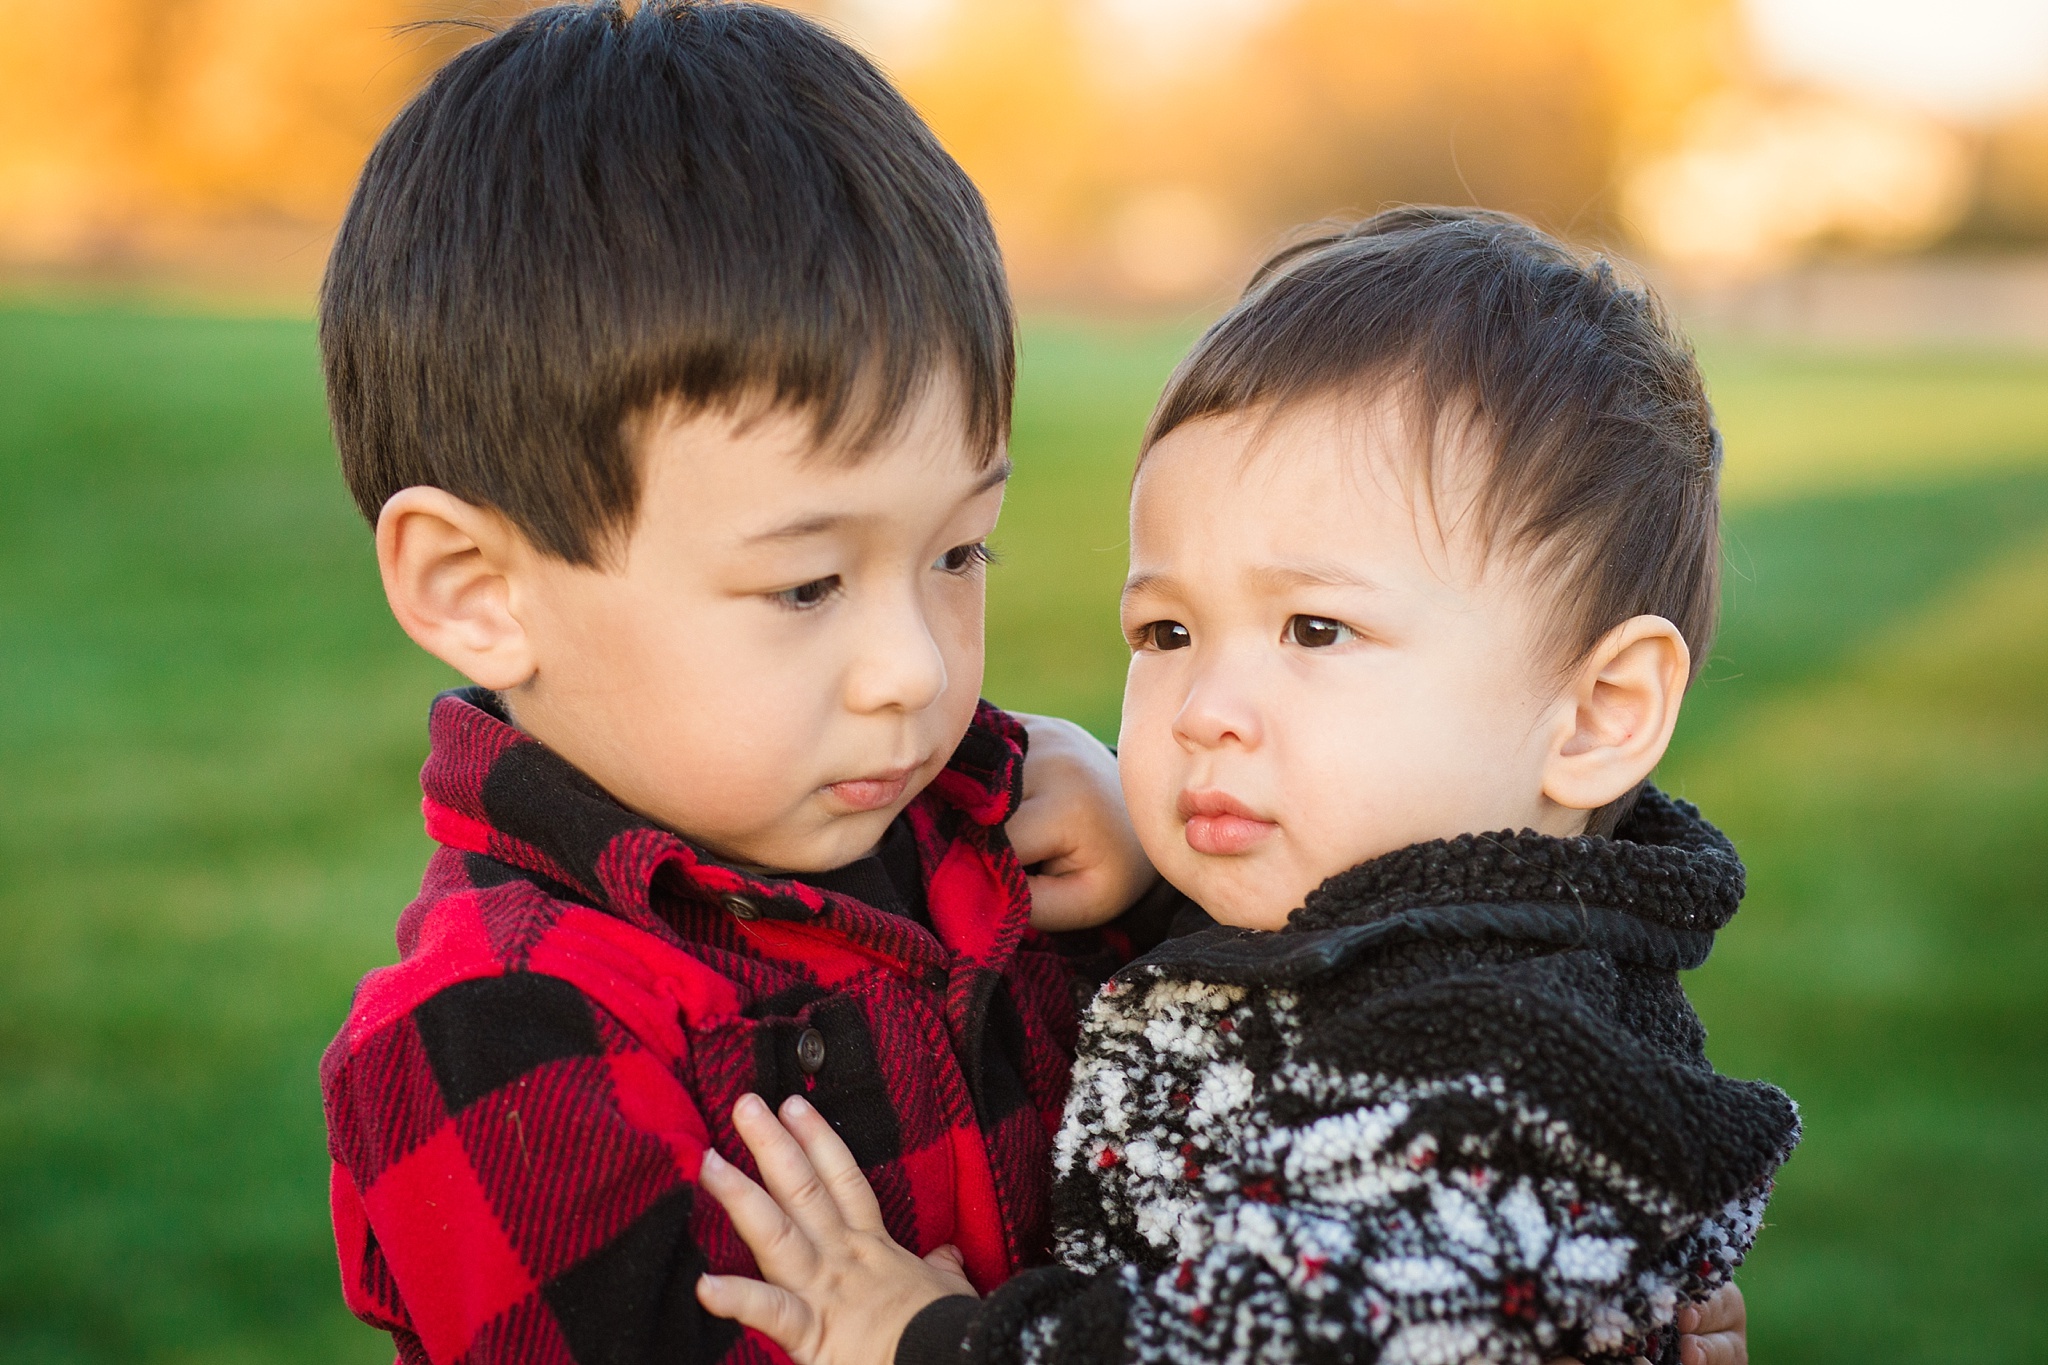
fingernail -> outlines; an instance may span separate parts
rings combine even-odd
[[[801,1096],[792,1095],[785,1102],[783,1107],[786,1114],[793,1116],[800,1116],[810,1112],[811,1107]]]
[[[702,1155],[701,1170],[714,1170],[729,1165],[715,1150],[707,1148]]]
[[[736,1116],[743,1110],[751,1114],[758,1111],[765,1111],[767,1107],[764,1100],[757,1094],[750,1092],[741,1096],[735,1105],[735,1112]]]

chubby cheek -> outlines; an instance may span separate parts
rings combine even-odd
[[[555,710],[584,726],[592,716],[605,718],[601,754],[581,755],[592,776],[632,807],[711,844],[721,844],[788,811],[810,766],[804,759],[820,738],[822,687],[709,610],[684,623],[647,602],[630,600],[589,604],[551,672],[555,682]]]
[[[1181,835],[1177,803],[1182,784],[1182,753],[1171,732],[1174,698],[1168,695],[1162,661],[1134,655],[1127,679],[1117,749],[1119,774],[1127,811],[1149,859],[1163,869],[1171,859],[1191,855]]]
[[[1531,722],[1527,697],[1484,676],[1476,668],[1422,672],[1355,705],[1318,709],[1305,704],[1290,711],[1290,748],[1298,757],[1285,788],[1295,820],[1295,846],[1306,867],[1325,877],[1414,843],[1518,823],[1522,804],[1514,795],[1526,782],[1526,732]]]
[[[1341,709],[1319,717],[1306,709],[1295,712],[1295,721],[1315,725],[1315,732],[1291,734],[1289,748],[1303,757],[1289,766],[1292,776],[1285,782],[1291,829],[1290,843],[1302,894],[1359,863],[1440,833],[1448,805],[1455,806],[1470,791],[1470,766],[1463,748],[1470,736],[1438,728],[1428,706],[1404,706],[1398,698],[1386,703]]]
[[[927,620],[947,672],[946,688],[928,721],[941,736],[952,735],[947,751],[963,737],[977,707],[985,675],[985,591],[982,583],[978,581],[960,586],[936,602]]]
[[[811,761],[823,736],[818,704],[808,689],[767,672],[698,667],[689,678],[671,678],[669,700],[621,738],[656,766],[646,775],[676,807],[667,821],[713,842],[723,842],[781,818],[810,791]]]
[[[1190,855],[1181,834],[1179,818],[1174,810],[1170,783],[1157,760],[1159,755],[1133,751],[1121,737],[1118,746],[1119,775],[1126,809],[1140,843],[1150,861],[1164,873],[1173,863]]]

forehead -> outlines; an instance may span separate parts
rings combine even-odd
[[[1134,550],[1142,543],[1199,545],[1219,537],[1236,546],[1349,548],[1361,550],[1396,539],[1435,553],[1454,539],[1459,518],[1447,503],[1443,474],[1456,475],[1472,462],[1440,460],[1411,405],[1391,396],[1359,401],[1319,400],[1205,418],[1174,429],[1148,451],[1133,487],[1132,518]]]
[[[870,466],[908,458],[969,477],[1003,462],[1003,450],[977,441],[970,431],[961,386],[946,376],[934,376],[883,423],[876,423],[866,411],[829,412],[816,406],[779,400],[761,389],[700,405],[665,399],[628,422],[628,440],[650,476],[661,466],[732,466],[752,470],[767,484],[783,481],[831,481]]]
[[[963,502],[1002,484],[1010,466],[1000,450],[991,460],[970,439],[955,395],[935,388],[866,449],[853,453],[819,443],[815,414],[785,405],[667,411],[650,420],[637,441],[642,483],[641,507],[632,541],[683,534],[698,548],[770,548],[826,533],[920,534],[957,512]]]

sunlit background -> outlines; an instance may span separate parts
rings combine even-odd
[[[1754,280],[1806,261],[1919,251],[2011,251],[2048,241],[2048,6],[2037,0],[1186,0],[830,0],[815,7],[883,59],[989,194],[1024,295],[1091,307],[1165,300],[1213,301],[1275,231],[1310,217],[1397,200],[1477,201],[1638,252],[1695,288]],[[0,58],[0,257],[22,272],[163,272],[289,293],[311,280],[363,152],[394,106],[466,31],[395,29],[428,17],[495,18],[522,6],[460,0],[7,0]]]
[[[990,197],[1025,314],[1016,464],[991,591],[990,694],[1114,732],[1123,663],[1112,607],[1123,568],[1122,502],[1138,428],[1173,359],[1291,225],[1408,199],[1510,208],[1639,266],[1694,327],[1728,442],[1727,623],[1660,778],[1726,824],[1751,864],[1751,900],[1691,988],[1725,1070],[1775,1079],[1803,1101],[1809,1130],[1745,1277],[1759,1362],[2028,1362],[2048,1355],[2048,0],[840,0],[810,7],[878,55]],[[391,927],[426,854],[415,805],[426,699],[449,679],[391,624],[325,433],[309,305],[335,221],[368,145],[408,91],[475,32],[418,20],[507,18],[525,5],[377,0],[0,0],[0,929],[0,1362],[378,1361],[389,1347],[342,1311],[327,1229],[316,1061],[360,973],[391,958]]]

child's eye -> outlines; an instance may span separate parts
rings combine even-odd
[[[1308,648],[1325,648],[1342,643],[1355,636],[1350,627],[1332,619],[1305,615],[1296,615],[1288,618],[1283,637],[1286,641]]]
[[[769,594],[771,600],[788,609],[799,611],[815,608],[839,592],[843,583],[839,575],[833,575],[804,583],[792,588]]]
[[[1138,647],[1165,651],[1186,648],[1192,644],[1191,634],[1186,626],[1176,621],[1165,620],[1152,622],[1140,627],[1137,636]]]
[[[964,576],[978,567],[993,563],[996,558],[984,540],[951,548],[933,566],[944,572]]]

